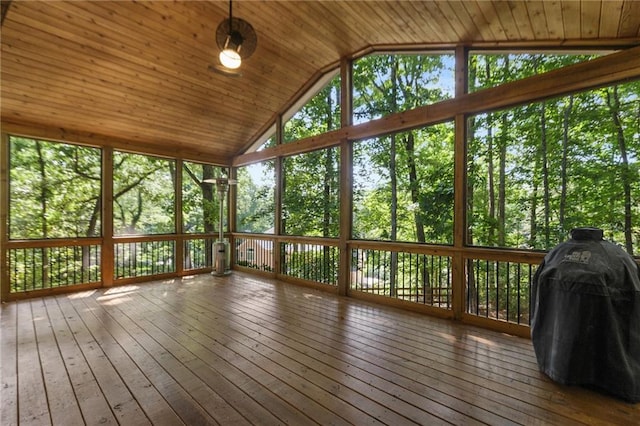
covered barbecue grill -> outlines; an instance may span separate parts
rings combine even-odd
[[[632,402],[640,402],[640,270],[632,257],[621,248],[604,240],[602,230],[593,228],[579,228],[571,231],[571,239],[557,246],[547,254],[537,271],[532,284],[532,308],[531,335],[539,368],[552,379],[563,384],[581,385],[601,390]]]

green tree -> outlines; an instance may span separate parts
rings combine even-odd
[[[237,189],[237,198],[236,227],[239,232],[266,233],[274,233],[275,206],[274,201],[275,181],[274,164],[272,160],[261,164],[238,168],[237,173],[238,182]]]
[[[113,193],[114,205],[114,233],[118,235],[172,233],[175,232],[174,214],[175,210],[174,183],[175,166],[173,161],[144,155],[119,152],[114,152],[114,189]]]
[[[101,184],[101,153],[99,149],[11,136],[10,141],[10,195],[9,218],[10,238],[15,239],[70,238],[100,236]]]

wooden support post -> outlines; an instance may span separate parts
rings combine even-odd
[[[175,271],[180,277],[184,272],[184,261],[185,257],[184,252],[184,241],[183,237],[184,231],[183,227],[182,204],[182,181],[183,159],[175,159],[175,165],[176,163],[174,182],[175,182],[174,195],[175,226],[174,226],[176,234],[174,258],[175,266]]]
[[[102,232],[101,262],[102,282],[104,287],[108,287],[113,286],[115,269],[114,265],[115,260],[114,251],[113,205],[113,148],[109,147],[104,147],[102,151]]]
[[[0,143],[0,194],[2,194],[0,197],[0,301],[7,301],[10,293],[10,278],[7,245],[9,236],[8,235],[9,230],[8,221],[9,191],[8,175],[9,163],[9,138],[7,134],[2,133]]]
[[[229,185],[229,191],[227,209],[229,240],[228,252],[227,254],[232,270],[236,260],[235,257],[236,254],[235,245],[233,234],[237,231],[237,214],[237,185]],[[237,182],[237,168],[229,166],[228,171],[229,179],[236,180]]]
[[[350,287],[351,255],[349,244],[352,234],[353,177],[352,143],[348,139],[343,138],[340,145],[340,212],[339,255],[338,294],[347,295]],[[352,62],[346,58],[342,58],[340,67],[341,77],[341,127],[349,127],[352,123]]]
[[[275,182],[274,195],[274,236],[282,235],[282,209],[283,178],[282,157],[276,157],[274,160]],[[273,257],[274,273],[277,277],[282,272],[282,260],[280,243],[277,238],[274,238],[272,255]],[[281,145],[283,136],[282,128],[283,126],[281,114],[276,121],[276,146]]]
[[[461,319],[465,310],[464,302],[465,298],[466,279],[464,255],[466,228],[466,160],[467,115],[458,113],[455,117],[454,173],[454,246],[456,250],[452,260],[452,307],[455,319]],[[456,50],[455,91],[456,97],[464,96],[468,89],[468,74],[467,70],[468,56],[468,50],[463,46],[459,46]]]

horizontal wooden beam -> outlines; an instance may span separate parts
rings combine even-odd
[[[3,117],[1,125],[3,133],[32,138],[38,138],[46,140],[77,144],[81,144],[98,147],[111,147],[118,150],[170,158],[179,158],[192,161],[209,163],[221,166],[230,166],[231,158],[213,155],[208,151],[182,147],[173,143],[168,143],[161,147],[154,144],[148,144],[144,142],[112,137],[96,133],[92,133],[57,127],[48,127],[44,125],[27,122],[9,121]]]

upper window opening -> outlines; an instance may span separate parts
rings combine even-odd
[[[574,52],[550,53],[546,52],[512,53],[494,52],[484,53],[473,53],[469,55],[469,91],[472,92],[525,78],[586,61],[602,56],[604,52]]]
[[[284,123],[283,136],[283,142],[285,143],[314,136],[334,130],[339,129],[341,125],[341,115],[340,100],[341,80],[339,74],[334,77],[325,85],[289,119]]]
[[[363,57],[353,63],[353,122],[357,124],[379,118],[393,113],[410,110],[422,106],[439,102],[453,97],[455,92],[455,58],[453,54],[446,53],[428,54],[375,54]]]

